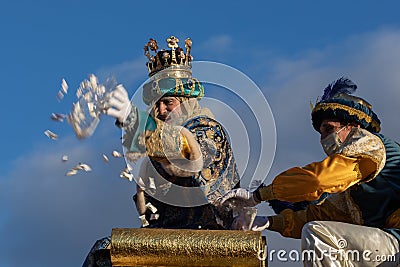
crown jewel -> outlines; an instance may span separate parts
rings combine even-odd
[[[147,65],[150,77],[159,71],[173,66],[178,69],[182,68],[183,69],[190,70],[191,66],[191,62],[194,58],[190,55],[192,44],[191,38],[186,38],[185,42],[186,54],[184,51],[178,44],[180,40],[174,36],[172,36],[166,39],[167,44],[170,50],[166,50],[164,49],[158,50],[159,48],[156,40],[151,37],[149,41],[144,47],[144,54],[148,59]]]

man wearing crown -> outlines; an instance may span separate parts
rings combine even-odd
[[[132,104],[124,87],[118,84],[108,102],[107,114],[116,118],[116,124],[124,131],[123,144],[126,149],[126,158],[134,161],[147,155],[141,165],[137,185],[137,193],[134,199],[143,227],[178,229],[229,229],[233,219],[231,210],[215,208],[214,201],[239,184],[239,176],[227,135],[222,126],[214,119],[210,110],[201,107],[198,100],[204,95],[203,85],[196,79],[192,77],[190,52],[192,44],[190,38],[185,41],[186,53],[178,45],[179,39],[172,36],[167,39],[169,50],[158,50],[157,42],[152,38],[145,46],[145,54],[148,59],[147,65],[150,79],[143,87],[143,102],[149,106],[150,112],[140,111]],[[98,266],[103,261],[107,267],[109,255],[110,237],[96,241],[83,266]]]
[[[327,156],[323,161],[289,169],[275,177],[270,185],[260,187],[252,193],[242,188],[232,190],[219,200],[223,204],[233,200],[244,202],[248,206],[253,206],[263,201],[269,201],[275,208],[279,206],[279,215],[256,218],[253,230],[261,230],[266,229],[278,232],[287,237],[301,238],[303,252],[306,251],[308,256],[303,259],[306,266],[398,266],[400,259],[399,245],[400,237],[400,145],[380,133],[380,121],[368,102],[351,94],[355,92],[357,86],[347,78],[341,78],[325,89],[323,97],[312,109],[312,125],[319,132],[321,144]],[[384,258],[387,262],[379,262]]]

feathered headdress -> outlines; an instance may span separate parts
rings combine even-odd
[[[329,84],[324,90],[324,93],[321,99],[321,101],[330,99],[336,95],[341,93],[346,94],[353,94],[356,90],[357,89],[357,85],[355,84],[349,79],[345,77],[341,77],[333,83]]]
[[[330,84],[324,89],[324,94],[312,110],[312,120],[313,126],[318,132],[323,119],[338,119],[344,121],[357,123],[363,128],[373,132],[380,132],[380,121],[376,114],[372,111],[372,105],[363,99],[352,95],[357,89],[357,85],[347,78],[342,77]]]

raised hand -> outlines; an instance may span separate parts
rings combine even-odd
[[[131,111],[132,107],[128,94],[124,87],[121,84],[116,86],[116,87],[111,94],[107,102],[107,106],[110,107],[106,110],[106,114],[115,117],[120,123],[124,123],[126,119]]]

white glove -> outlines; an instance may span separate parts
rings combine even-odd
[[[270,225],[270,222],[267,216],[256,216],[253,222],[251,229],[253,231],[263,231],[264,229],[268,229]]]
[[[126,119],[131,111],[132,108],[130,100],[127,92],[121,84],[116,86],[116,87],[112,92],[107,104],[108,104],[109,108],[106,110],[106,114],[115,117],[120,123],[124,123]]]
[[[260,203],[256,201],[253,196],[253,192],[251,192],[243,188],[238,188],[229,191],[224,195],[217,201],[218,205],[222,205],[227,201],[236,203],[236,205],[244,207],[251,207],[255,206]]]

